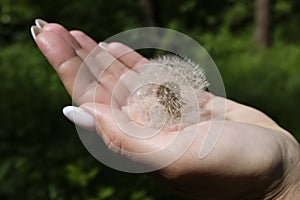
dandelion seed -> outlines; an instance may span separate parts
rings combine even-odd
[[[204,91],[208,86],[203,69],[189,59],[180,57],[173,55],[166,55],[164,56],[150,60],[150,62],[140,67],[139,74],[136,87],[128,99],[128,105],[126,109],[130,117],[137,122],[143,125],[147,125],[155,128],[159,128],[176,124],[193,124],[199,122],[200,114],[200,110],[199,105],[203,100],[202,96]]]

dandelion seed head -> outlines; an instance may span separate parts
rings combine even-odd
[[[195,89],[203,89],[207,88],[209,84],[206,80],[205,74],[203,69],[197,64],[192,61],[191,59],[187,58],[182,58],[178,56],[174,55],[164,55],[164,56],[156,58],[157,59],[153,59],[150,61],[160,65],[165,66],[167,70],[171,71],[175,71],[177,73],[181,75],[182,76],[177,78],[183,78]]]
[[[138,70],[139,74],[137,82],[137,86],[133,91],[128,99],[128,105],[126,109],[131,119],[143,125],[147,125],[156,128],[160,128],[164,126],[171,126],[175,124],[193,124],[199,122],[200,114],[200,110],[199,106],[203,99],[203,92],[209,86],[202,68],[187,58],[183,58],[173,55],[166,55],[152,60]]]

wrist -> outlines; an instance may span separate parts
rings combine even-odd
[[[286,193],[283,198],[279,199],[280,200],[296,200],[300,199],[300,159],[291,174],[291,183],[289,187],[287,188]]]
[[[288,194],[286,199],[289,200],[295,200],[300,199],[300,183],[296,184],[298,185],[295,185],[290,192],[290,194]]]
[[[282,183],[280,187],[277,192],[277,195],[272,198],[268,198],[266,199],[275,200],[296,200],[300,199],[300,147],[298,142],[294,139],[293,139],[291,143],[287,143],[287,149],[286,154],[283,154],[286,159],[282,162],[286,162],[287,164],[286,166],[285,177],[282,181]]]

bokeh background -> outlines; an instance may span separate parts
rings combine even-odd
[[[47,21],[63,23],[68,29],[78,29],[83,30],[99,42],[121,31],[143,26],[156,26],[174,29],[190,36],[204,46],[216,63],[223,77],[228,97],[235,100],[262,110],[274,119],[283,127],[300,139],[300,14],[300,0],[257,0],[253,1],[243,0],[163,0],[116,0],[110,1],[96,0],[0,0],[0,148],[0,199],[14,199],[33,200],[38,199],[61,200],[118,200],[122,199],[137,200],[180,199],[145,175],[119,172],[106,167],[94,159],[82,145],[73,125],[63,117],[61,110],[64,106],[70,104],[71,100],[53,70],[36,47],[28,30],[36,18],[41,18]]]

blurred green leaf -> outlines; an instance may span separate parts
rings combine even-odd
[[[78,164],[70,164],[66,166],[66,175],[68,179],[71,183],[75,184],[81,187],[84,187],[88,185],[90,180],[96,177],[96,176],[99,172],[100,171],[96,168],[91,169],[87,171],[84,170],[81,165],[77,163]]]
[[[110,187],[105,187],[101,189],[99,193],[99,199],[104,199],[102,200],[107,199],[112,196],[114,192],[114,188]]]

